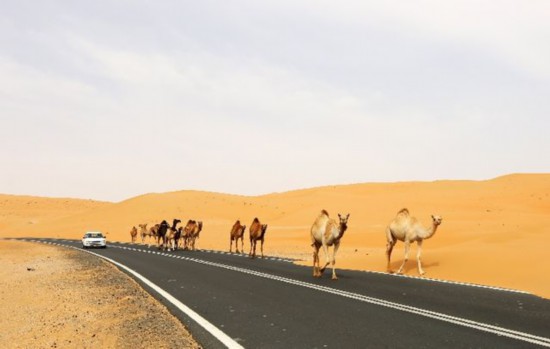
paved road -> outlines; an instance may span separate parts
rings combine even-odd
[[[208,251],[195,252],[181,251],[162,253],[154,248],[135,244],[111,243],[107,249],[92,251],[124,265],[140,274],[186,305],[239,344],[247,348],[515,348],[550,347],[550,301],[526,293],[378,273],[339,270],[339,281],[331,281],[327,271],[322,279],[313,279],[310,268],[295,266],[289,260],[269,259],[251,259],[238,255]],[[142,283],[147,290],[164,303],[187,325],[198,340],[207,348],[224,347],[216,338],[147,285]],[[76,240],[32,239],[36,241],[80,247],[80,242]]]

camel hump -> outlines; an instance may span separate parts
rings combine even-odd
[[[259,220],[256,216],[253,221],[253,223],[259,223]]]
[[[401,209],[398,213],[399,214],[405,215],[409,215],[409,210],[406,208]]]
[[[321,214],[326,216],[329,217],[329,214],[324,208],[321,212]]]

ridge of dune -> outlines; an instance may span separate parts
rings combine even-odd
[[[367,183],[327,186],[254,196],[246,196],[190,190],[145,194],[116,203],[110,203],[82,200],[23,197],[0,195],[0,236],[25,236],[79,238],[85,230],[101,230],[107,232],[109,240],[130,241],[129,232],[132,226],[142,223],[154,224],[164,219],[180,218],[183,225],[189,219],[203,220],[204,229],[198,244],[199,248],[229,250],[229,229],[237,218],[248,227],[255,216],[269,225],[266,237],[265,252],[270,255],[279,255],[297,258],[307,265],[311,263],[309,227],[321,209],[326,209],[333,218],[339,213],[350,214],[349,226],[337,257],[337,268],[386,271],[384,228],[401,208],[406,207],[424,224],[428,224],[430,215],[437,214],[443,216],[443,222],[435,236],[424,243],[423,264],[428,277],[492,285],[529,291],[550,298],[550,281],[540,279],[540,275],[550,268],[550,263],[545,257],[544,242],[550,235],[550,174],[511,174],[484,181],[460,180],[441,180],[426,182]],[[403,259],[403,243],[398,243],[392,255],[392,266],[396,269]],[[405,270],[408,275],[417,275],[414,258],[416,248],[413,244],[410,260]],[[36,202],[34,212],[24,200]]]

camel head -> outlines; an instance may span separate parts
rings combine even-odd
[[[346,228],[347,230],[347,225],[349,218],[350,214],[347,214],[345,217],[340,214],[338,214],[339,219],[340,223],[340,227],[343,227],[345,231]]]
[[[438,226],[442,223],[442,217],[437,215],[433,215],[431,216],[433,224],[433,225],[437,227]]]

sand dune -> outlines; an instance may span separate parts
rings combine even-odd
[[[455,181],[376,183],[330,186],[253,197],[194,191],[182,191],[158,194],[147,194],[117,203],[67,199],[54,199],[0,195],[0,236],[38,236],[79,238],[85,230],[101,230],[107,232],[110,240],[130,241],[129,228],[140,223],[156,223],[163,219],[179,218],[184,222],[191,218],[204,221],[204,229],[198,244],[200,248],[229,250],[229,231],[235,220],[239,219],[249,226],[255,216],[268,225],[265,249],[266,254],[288,256],[302,259],[305,264],[311,264],[309,229],[320,209],[325,209],[334,217],[339,213],[350,214],[349,229],[344,237],[337,261],[337,268],[385,271],[385,243],[384,228],[400,208],[406,207],[425,224],[429,223],[431,213],[443,216],[443,223],[434,237],[424,243],[423,263],[428,277],[470,282],[524,290],[550,298],[550,279],[541,277],[550,267],[550,262],[544,254],[550,232],[550,174],[516,174],[485,181]],[[403,246],[398,243],[392,258],[394,269],[402,262]],[[414,247],[405,273],[417,276]]]

